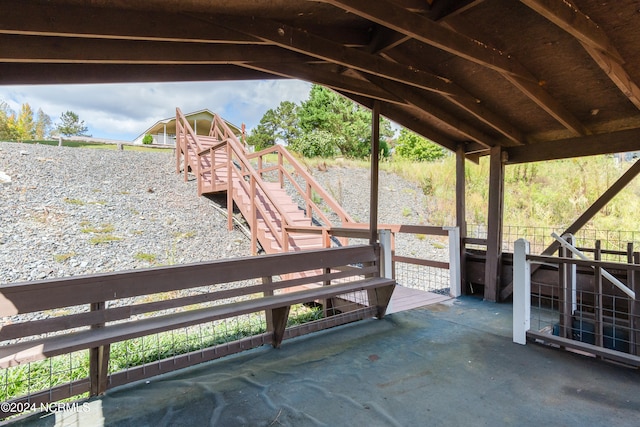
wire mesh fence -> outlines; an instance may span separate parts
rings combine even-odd
[[[594,248],[581,248],[592,258],[571,260],[571,252],[576,250],[566,241],[560,251],[560,259],[553,256],[532,256],[533,264],[525,280],[530,276],[531,296],[531,309],[530,326],[536,339],[563,347],[577,349],[597,357],[607,358],[637,366],[638,360],[633,358],[640,355],[640,303],[634,294],[640,289],[640,252],[633,252],[633,244],[627,244],[627,251],[601,250],[601,242],[597,241]],[[614,260],[602,260],[607,254]]]
[[[401,262],[395,262],[395,279],[399,285],[415,289],[445,295],[450,295],[450,271],[447,269],[432,267]]]
[[[593,247],[595,240],[602,241],[602,250],[619,251],[626,251],[628,243],[633,243],[636,247],[640,247],[640,231],[608,230],[599,230],[588,228],[583,228],[574,234],[576,246],[581,247]],[[558,234],[562,233],[566,227],[557,227],[545,226],[541,227],[523,226],[514,226],[508,225],[503,227],[503,238],[502,249],[506,252],[513,252],[514,242],[520,238],[524,238],[530,242],[532,254],[541,254],[547,247],[553,243],[554,239],[550,234],[554,232]],[[487,228],[485,224],[469,224],[467,228],[467,237],[482,239],[487,239]]]

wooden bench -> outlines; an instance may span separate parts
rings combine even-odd
[[[0,286],[0,317],[52,311],[51,318],[7,324],[0,328],[0,341],[29,339],[0,347],[0,368],[6,368],[80,350],[90,349],[91,381],[91,395],[103,393],[107,387],[107,372],[110,344],[121,341],[245,314],[265,311],[267,320],[267,332],[274,347],[279,347],[284,336],[290,307],[295,304],[329,300],[340,295],[360,292],[364,298],[360,305],[370,316],[383,317],[395,285],[395,281],[379,277],[379,247],[374,244],[228,260],[151,269]],[[165,292],[174,292],[173,298],[154,301],[144,300],[109,308],[109,302],[130,298],[143,297]],[[198,293],[175,295],[175,291],[191,290],[198,287]],[[232,289],[214,289],[215,285],[235,283]],[[84,305],[84,313],[67,309]],[[260,279],[260,283],[238,284],[238,282]],[[199,308],[188,307],[212,303],[217,304]],[[292,277],[277,282],[274,277]],[[58,309],[68,310],[55,315]],[[299,271],[307,275],[295,275]]]

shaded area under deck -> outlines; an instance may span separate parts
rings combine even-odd
[[[343,425],[391,426],[424,425],[561,425],[568,426],[599,425],[636,425],[640,409],[639,371],[536,345],[520,346],[511,342],[511,306],[485,302],[472,297],[462,298],[387,316],[382,320],[367,320],[286,341],[280,350],[264,347],[108,392],[104,397],[90,402],[88,412],[57,416],[62,425],[156,426],[234,426],[239,425],[262,426],[284,425],[293,426]],[[15,425],[47,426],[56,424],[53,415],[19,422]]]

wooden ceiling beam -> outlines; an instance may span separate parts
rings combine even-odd
[[[220,64],[259,60],[266,61],[277,59],[288,61],[298,61],[309,59],[299,54],[273,46],[239,45],[219,45],[214,48],[208,44],[101,39],[93,40],[82,38],[28,36],[0,34],[0,62],[53,63],[108,63],[151,64]]]
[[[580,121],[540,87],[538,80],[523,66],[511,56],[482,42],[466,36],[460,32],[440,25],[426,18],[395,5],[385,0],[378,0],[374,2],[367,0],[321,0],[364,18],[385,26],[427,44],[496,71],[506,78],[533,101],[568,129],[572,131],[577,135],[584,135],[590,133]]]
[[[640,128],[637,128],[608,133],[592,135],[553,141],[542,142],[520,147],[505,148],[508,155],[507,164],[513,164],[571,158],[595,155],[619,153],[619,152],[640,151]]]
[[[594,60],[622,92],[636,107],[640,109],[640,88],[623,68],[624,60],[608,38],[605,32],[592,20],[567,1],[562,2],[546,0],[521,0],[521,2],[576,38]]]
[[[486,67],[501,73],[509,73],[517,75],[523,78],[531,78],[528,72],[521,67],[512,57],[479,41],[467,37],[457,32],[444,27],[429,19],[405,9],[385,0],[370,1],[366,0],[320,0],[361,17],[392,29],[427,44]]]
[[[328,71],[317,66],[305,65],[293,63],[273,62],[249,62],[242,64],[243,67],[260,71],[276,75],[281,77],[304,80],[319,84],[335,90],[392,103],[405,103],[403,99],[379,88],[366,81],[357,79]]]
[[[64,8],[42,3],[37,5],[28,2],[22,6],[4,9],[0,15],[0,33],[5,34],[76,37],[81,38],[162,41],[209,43],[264,43],[257,39],[232,29],[211,25],[201,21],[195,21],[188,17],[177,13],[96,8],[67,5]]]
[[[257,17],[240,19],[236,17],[213,15],[207,18],[199,15],[192,15],[196,19],[205,19],[213,24],[228,26],[239,30],[280,47],[343,66],[394,80],[430,91],[452,95],[466,96],[468,95],[445,79],[413,68],[413,67],[401,65],[343,45],[290,26]]]
[[[461,134],[466,139],[477,142],[487,148],[497,144],[487,135],[441,109],[422,97],[418,91],[407,86],[398,83],[372,76],[369,78],[372,83],[391,94],[395,94],[404,100],[408,104],[415,106],[440,123]]]
[[[233,80],[251,80],[280,79],[281,77],[258,71],[225,64],[219,65],[192,65],[184,64],[180,65],[138,64],[48,64],[44,65],[37,63],[0,63],[0,85],[78,84],[119,83],[164,82],[228,81]]]
[[[262,19],[244,19],[241,28],[250,35],[270,42],[284,48],[323,60],[357,70],[366,74],[384,78],[411,86],[445,95],[448,101],[460,106],[503,134],[510,140],[517,144],[522,144],[524,138],[515,128],[480,104],[478,100],[454,83],[438,76],[357,50],[348,48],[307,32],[296,29],[286,25]],[[240,22],[228,17],[209,17],[212,22],[219,20],[219,25],[232,25],[236,28],[240,28]]]
[[[17,7],[3,9],[0,15],[0,34],[10,34],[77,37],[81,38],[139,40],[228,44],[265,44],[266,42],[231,28],[220,26],[214,26],[202,20],[194,20],[190,17],[178,12],[159,12],[155,10],[146,11],[67,5],[63,8],[49,3],[42,3],[35,5],[31,3],[25,3]],[[327,31],[320,27],[312,27],[312,31],[323,32],[328,39],[350,46],[366,46],[370,41],[370,36],[354,29],[334,27]]]
[[[486,107],[486,106],[471,94],[465,97],[442,95],[447,101],[470,114],[488,126],[494,129],[505,137],[507,141],[495,141],[502,145],[524,145],[525,141],[524,135],[521,131],[506,120]],[[400,53],[396,50],[384,53],[384,56],[389,58],[394,61],[406,63],[411,61],[406,55]]]
[[[519,0],[525,5],[533,10],[573,36],[581,42],[592,48],[605,52],[620,63],[625,62],[617,50],[610,42],[605,32],[594,22],[568,1],[546,0]]]

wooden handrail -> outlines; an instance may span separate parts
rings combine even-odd
[[[274,153],[278,154],[278,163],[277,168],[282,174],[286,174],[292,184],[299,194],[307,204],[311,204],[318,213],[322,215],[320,209],[306,192],[302,190],[292,177],[290,173],[285,169],[282,159],[286,159],[291,166],[295,169],[296,173],[304,179],[314,192],[320,196],[341,220],[343,225],[356,222],[351,217],[333,197],[306,171],[286,148],[280,145],[275,145],[247,156],[248,159],[258,158],[260,162],[262,158],[268,154]],[[269,168],[264,170],[260,169],[259,173],[265,172],[273,169]],[[323,220],[328,221],[325,216]]]

